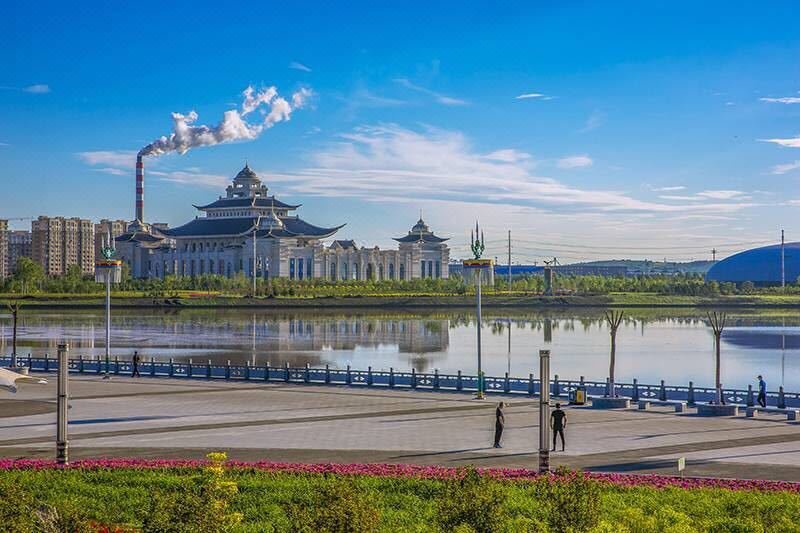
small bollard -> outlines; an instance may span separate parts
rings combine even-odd
[[[779,387],[778,403],[777,407],[780,409],[786,409],[785,396],[783,385]]]
[[[461,391],[463,390],[462,371],[458,369],[457,376],[456,387],[457,391]]]
[[[689,382],[687,397],[687,404],[690,406],[694,406],[696,402],[695,401],[695,397],[694,390],[693,381]]]
[[[665,385],[665,381],[661,379],[660,386],[660,393],[659,397],[660,401],[667,401],[667,395]]]
[[[326,364],[325,369],[325,382],[326,384],[330,384],[331,381],[330,370],[329,364]]]
[[[634,378],[633,380],[632,401],[637,402],[640,400],[640,397],[637,378]]]
[[[206,369],[206,373],[207,379],[211,379],[212,377],[212,366],[211,359],[208,359],[207,362]]]
[[[310,380],[310,367],[309,363],[306,363],[305,365],[304,382],[309,384]]]
[[[746,403],[747,408],[748,407],[752,407],[755,405],[752,384],[749,384],[748,387]]]

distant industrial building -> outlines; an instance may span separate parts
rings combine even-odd
[[[782,263],[781,256],[781,244],[776,244],[740,252],[716,263],[708,272],[706,276],[706,281],[730,282],[739,283],[748,281],[761,285],[775,285],[780,284],[782,279],[781,270]],[[800,242],[784,244],[784,277],[787,283],[794,283],[800,276]]]
[[[94,272],[94,224],[88,219],[41,216],[32,222],[31,243],[32,259],[38,262],[43,268],[46,275],[53,276],[61,276],[67,273],[70,266],[76,265],[80,267],[82,273],[88,275]]]

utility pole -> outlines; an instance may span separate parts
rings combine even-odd
[[[714,247],[711,252],[712,252],[712,262],[716,262],[716,255],[717,251]]]
[[[785,244],[784,231],[782,228],[781,233],[781,286],[782,290],[785,290]]]
[[[508,232],[508,287],[509,293],[511,290],[512,279],[511,268],[511,229]]]

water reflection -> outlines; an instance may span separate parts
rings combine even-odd
[[[261,364],[324,365],[406,370],[456,372],[475,373],[475,314],[470,310],[422,311],[315,311],[181,310],[119,310],[113,315],[112,354],[127,359],[135,349],[145,356],[186,360]],[[608,364],[609,334],[602,310],[573,310],[566,312],[538,312],[525,309],[484,310],[484,364],[488,373],[526,376],[538,368],[538,349],[551,349],[553,372],[567,378],[604,379]],[[618,332],[618,379],[681,383],[709,384],[713,377],[713,341],[703,311],[688,310],[629,310]],[[772,389],[783,382],[788,389],[800,389],[796,355],[800,345],[800,317],[784,312],[760,313],[744,310],[730,312],[729,325],[723,336],[723,383],[728,386],[746,386],[761,372]],[[28,308],[19,318],[19,354],[54,355],[57,344],[67,340],[74,355],[102,356],[104,349],[102,310],[36,311]],[[0,352],[10,353],[11,321],[8,315],[0,315]]]

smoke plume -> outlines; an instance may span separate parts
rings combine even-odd
[[[172,113],[173,131],[169,136],[163,136],[138,151],[140,156],[157,156],[172,152],[183,154],[193,148],[212,145],[239,140],[251,140],[256,138],[265,130],[282,121],[288,121],[293,111],[303,107],[313,93],[310,89],[302,88],[291,95],[290,102],[278,95],[277,89],[273,86],[257,91],[250,85],[242,92],[243,98],[240,110],[229,110],[224,113],[222,121],[215,126],[199,125],[195,124],[198,116],[194,110],[186,114]],[[247,116],[258,110],[262,117],[256,122]]]

